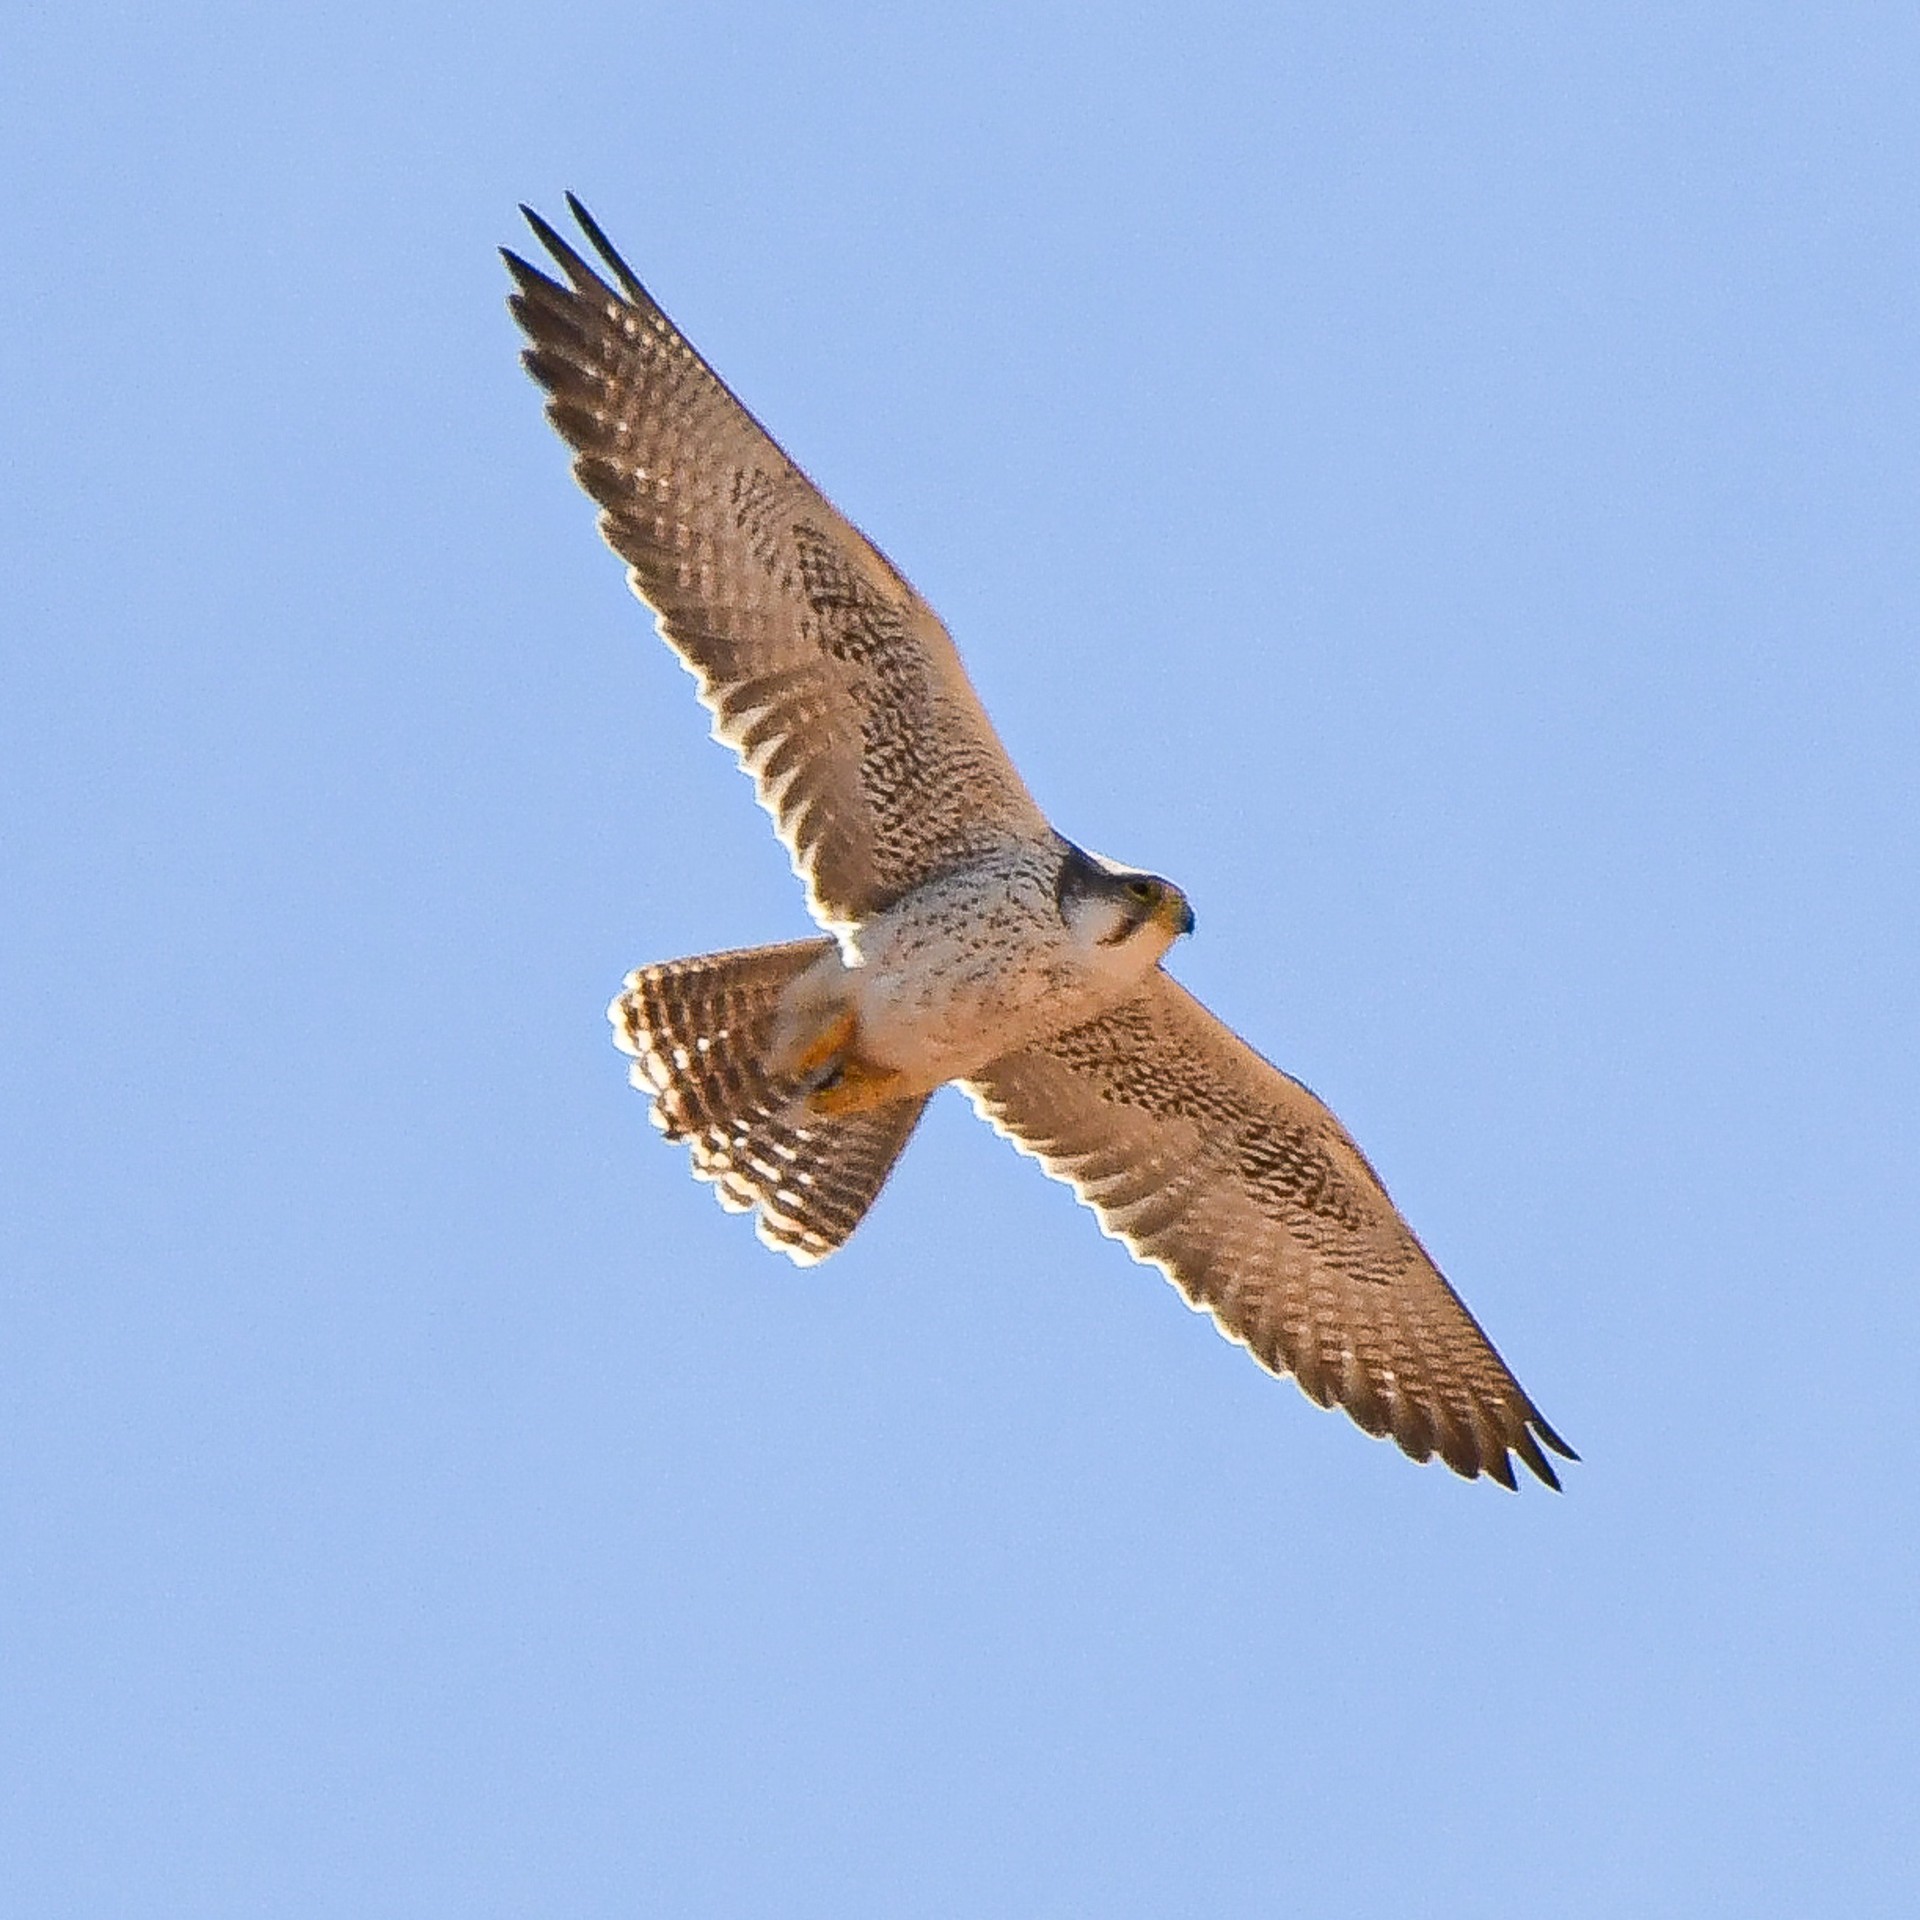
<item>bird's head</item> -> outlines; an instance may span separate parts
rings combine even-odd
[[[1160,876],[1122,866],[1068,844],[1055,886],[1061,919],[1080,942],[1149,965],[1158,960],[1177,937],[1192,932],[1196,921],[1186,896],[1176,885]]]

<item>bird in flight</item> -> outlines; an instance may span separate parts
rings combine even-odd
[[[559,278],[506,251],[525,360],[610,544],[769,812],[805,889],[820,937],[645,966],[629,976],[609,1015],[656,1123],[730,1209],[754,1212],[761,1239],[804,1264],[834,1252],[868,1211],[935,1089],[956,1082],[991,1126],[1074,1190],[1103,1226],[1267,1367],[1411,1455],[1514,1487],[1513,1454],[1550,1487],[1560,1485],[1546,1451],[1573,1459],[1422,1247],[1357,1146],[1317,1096],[1262,1058],[1171,978],[1160,963],[1195,917],[1177,885],[1087,852],[1051,827],[997,738],[943,624],[894,566],[825,499],[682,336],[575,198],[568,199],[597,266],[536,213],[522,208]]]

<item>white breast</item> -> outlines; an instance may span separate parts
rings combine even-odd
[[[1098,927],[1063,923],[1053,888],[1057,861],[1051,849],[1019,848],[929,883],[865,925],[847,942],[848,988],[858,1011],[861,1053],[901,1073],[920,1089],[965,1076],[1031,1040],[1089,1018],[1131,992],[1159,957],[1150,941],[1101,946]]]

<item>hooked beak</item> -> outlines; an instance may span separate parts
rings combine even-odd
[[[1186,897],[1177,887],[1167,884],[1155,917],[1175,937],[1192,934],[1196,924],[1194,912]]]

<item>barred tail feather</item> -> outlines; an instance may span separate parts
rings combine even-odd
[[[651,1118],[668,1138],[689,1144],[695,1176],[713,1183],[720,1203],[732,1211],[755,1210],[760,1238],[801,1264],[811,1264],[840,1247],[872,1205],[927,1102],[924,1094],[844,1117],[821,1119],[801,1110],[798,1083],[771,1071],[767,1053],[781,994],[832,942],[812,940],[685,959],[636,970],[608,1010],[618,1046],[634,1058],[630,1076],[637,1089],[652,1095]]]

